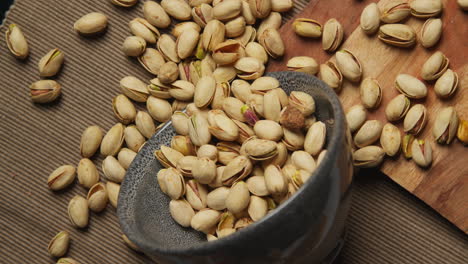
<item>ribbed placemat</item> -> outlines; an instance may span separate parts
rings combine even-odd
[[[47,188],[46,179],[51,171],[63,164],[77,164],[79,160],[79,139],[83,129],[90,125],[96,124],[107,130],[116,122],[111,107],[111,99],[119,93],[118,83],[123,76],[134,75],[146,81],[153,77],[144,71],[136,61],[125,57],[119,49],[123,39],[130,34],[126,24],[133,18],[142,15],[141,4],[131,9],[116,8],[107,0],[59,1],[18,0],[7,17],[6,24],[18,23],[27,37],[31,51],[30,57],[24,62],[18,61],[9,54],[4,40],[5,26],[0,29],[0,203],[0,263],[55,263],[47,254],[47,243],[60,230],[71,231],[72,244],[68,255],[83,263],[143,263],[150,262],[144,256],[131,251],[121,242],[119,225],[113,208],[109,205],[105,212],[98,214],[92,213],[88,230],[76,230],[70,226],[67,215],[67,202],[76,194],[86,195],[86,190],[77,184],[65,191],[54,193]],[[368,173],[369,177],[357,177],[354,192],[354,199],[348,226],[348,240],[341,257],[343,263],[461,263],[468,258],[468,242],[465,235],[418,200],[378,173]],[[29,84],[39,79],[36,65],[40,58],[51,49],[58,47],[66,53],[66,64],[57,79],[63,86],[63,94],[58,102],[48,105],[36,105],[31,103],[28,93]],[[77,36],[72,28],[74,20],[91,11],[100,11],[110,16],[110,26],[105,35],[94,40]],[[306,0],[297,1],[296,10],[304,6]],[[94,160],[100,169],[102,156]]]

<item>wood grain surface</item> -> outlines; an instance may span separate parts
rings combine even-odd
[[[443,33],[441,41],[434,47],[428,50],[419,45],[409,49],[402,49],[386,45],[377,39],[376,35],[368,36],[359,28],[359,21],[361,12],[365,6],[372,2],[377,2],[380,8],[392,0],[371,1],[343,0],[311,0],[310,4],[297,17],[312,18],[324,24],[329,18],[335,18],[343,25],[345,33],[345,41],[341,47],[351,50],[360,60],[364,70],[363,78],[372,77],[378,80],[383,90],[383,97],[381,107],[368,113],[368,119],[377,119],[387,123],[384,112],[386,104],[399,93],[394,86],[394,80],[399,73],[406,73],[420,78],[420,69],[429,56],[439,49],[450,59],[450,68],[459,74],[459,89],[450,100],[439,100],[433,91],[434,82],[425,82],[428,88],[428,97],[422,100],[412,100],[412,104],[423,103],[427,107],[429,120],[424,130],[418,137],[426,139],[433,146],[433,163],[429,169],[421,169],[410,160],[406,160],[402,155],[394,159],[387,158],[381,168],[383,172],[400,185],[421,199],[458,227],[464,232],[468,234],[468,148],[463,146],[459,141],[454,141],[449,147],[436,144],[432,136],[432,126],[437,113],[442,107],[454,106],[461,118],[468,119],[468,12],[464,12],[457,6],[456,1],[444,1],[444,10],[441,17],[443,22]],[[280,60],[270,62],[268,70],[273,71],[286,70],[286,61],[292,57],[302,55],[313,56],[319,64],[330,60],[334,61],[334,56],[322,50],[320,39],[308,39],[296,36],[291,27],[293,19],[279,29],[286,45],[286,55]],[[359,85],[345,81],[339,96],[346,111],[352,106],[360,103],[359,92]],[[412,27],[418,32],[425,20],[412,17],[403,22]],[[401,130],[402,122],[396,124]]]

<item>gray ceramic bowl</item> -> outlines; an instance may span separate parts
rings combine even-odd
[[[204,234],[178,225],[170,216],[168,206],[170,199],[162,193],[157,183],[156,175],[161,166],[152,153],[162,144],[168,145],[171,138],[175,133],[170,123],[153,136],[139,153],[128,170],[120,192],[118,204],[118,214],[123,232],[146,253],[159,263],[315,263],[328,262],[334,258],[341,247],[343,242],[344,225],[350,201],[350,189],[352,178],[352,164],[348,145],[344,115],[339,101],[335,93],[317,78],[302,73],[288,72],[270,73],[279,80],[283,89],[288,93],[292,91],[303,91],[312,95],[316,103],[316,117],[327,125],[327,141],[326,146],[328,153],[313,175],[294,196],[260,221],[225,238],[208,243]]]

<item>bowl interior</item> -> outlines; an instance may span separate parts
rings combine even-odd
[[[120,191],[118,213],[121,226],[125,234],[145,251],[150,252],[184,252],[184,250],[205,249],[212,246],[216,247],[217,244],[228,243],[229,239],[223,239],[206,244],[206,235],[189,228],[180,227],[172,218],[168,207],[170,200],[160,189],[157,183],[156,174],[162,167],[152,153],[162,145],[168,145],[175,132],[169,122],[148,141],[144,148],[140,151],[128,170]],[[313,96],[316,104],[316,118],[327,125],[327,144],[328,154],[338,147],[338,135],[337,131],[344,131],[344,124],[342,111],[338,98],[332,90],[317,78],[302,73],[290,72],[275,72],[268,75],[278,78],[282,87],[288,94],[292,91],[303,91]],[[271,221],[274,216],[281,213],[282,208],[288,205],[289,200],[276,209],[274,214],[270,214],[260,221],[236,233],[229,237],[242,236],[244,232],[249,232],[265,221]],[[320,174],[323,170],[319,169],[328,162],[326,157],[314,173]],[[309,180],[298,192],[302,192],[314,183]]]

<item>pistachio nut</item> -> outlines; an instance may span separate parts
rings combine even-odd
[[[292,163],[296,169],[303,170],[308,171],[306,172],[312,173],[314,172],[317,166],[315,161],[313,157],[308,152],[304,151],[294,151],[291,156]]]
[[[176,63],[177,63],[181,60],[180,59],[177,52],[176,42],[174,40],[170,35],[166,34],[162,34],[158,40],[157,45],[158,50],[161,54],[166,60],[167,61],[172,61]]]
[[[281,104],[278,96],[276,92],[274,91],[268,91],[263,97],[264,101],[263,105],[264,111],[264,115],[267,120],[277,121],[278,122],[280,118],[281,108]]]
[[[148,97],[149,93],[146,86],[147,86],[144,82],[133,76],[126,76],[120,80],[120,86],[122,93],[131,99],[138,102],[146,102],[146,101]]]
[[[283,108],[280,114],[280,116],[279,123],[285,127],[292,130],[296,129],[300,129],[304,127],[305,125],[305,119],[300,110],[293,106],[288,106],[284,108]],[[267,132],[270,133],[272,132]]]
[[[174,112],[178,111],[182,111],[186,108],[189,103],[189,102],[186,101],[174,100],[171,105],[172,107],[172,111]]]
[[[309,173],[303,170],[302,171],[296,168],[295,165],[291,164],[287,164],[282,168],[282,172],[286,179],[292,184],[295,189],[299,189],[303,184],[304,183],[302,179],[301,172],[303,171],[309,174]],[[306,153],[309,155],[311,154]],[[289,190],[289,185],[288,188]]]
[[[138,60],[143,67],[149,72],[155,75],[158,75],[160,69],[165,62],[165,60],[161,53],[157,50],[152,48],[146,48],[144,52],[141,56],[138,57]]]
[[[136,36],[130,36],[125,39],[123,44],[122,46],[122,50],[126,56],[137,57],[143,54],[146,48],[146,42],[143,38]]]
[[[157,174],[157,180],[160,188],[162,192],[169,196],[171,199],[176,200],[181,198],[185,194],[186,188],[184,179],[181,173],[174,168],[170,167],[166,169],[161,169]]]
[[[265,181],[266,187],[269,192],[274,195],[278,195],[283,194],[287,192],[287,182],[279,166],[275,165],[268,165],[265,169]]]
[[[281,106],[284,108],[289,105],[289,98],[285,91],[281,88],[277,88],[273,89],[277,94],[280,100]]]
[[[409,47],[413,46],[416,42],[416,34],[413,28],[407,25],[403,24],[386,24],[379,28],[378,38],[383,42],[387,44],[399,47]]]
[[[189,29],[193,29],[200,33],[201,29],[200,25],[197,24],[197,23],[190,21],[186,21],[188,22],[182,22],[175,25],[174,26],[171,32],[171,36],[172,35],[176,38],[178,38],[184,31]]]
[[[268,16],[270,14],[272,5],[271,0],[248,0],[249,4],[251,10],[253,15],[257,18],[264,18]]]
[[[415,0],[410,2],[411,13],[414,17],[421,18],[428,18],[432,17],[437,16],[441,13],[443,8],[442,1],[440,0]]]
[[[219,187],[208,193],[207,198],[207,206],[212,209],[217,210],[222,210],[226,209],[226,200],[230,192],[230,189],[226,187]]]
[[[239,129],[237,125],[228,117],[220,110],[211,110],[209,113],[209,124],[210,122],[209,130],[211,134],[220,140],[227,141],[234,141],[238,139],[239,133]]]
[[[239,129],[239,137],[237,141],[240,143],[241,143],[245,142],[248,138],[254,136],[255,134],[254,130],[248,125],[244,123],[237,120],[232,120],[235,122]]]
[[[70,165],[63,165],[58,168],[51,173],[48,178],[47,183],[50,189],[55,191],[64,189],[65,188],[69,186],[74,180],[75,178],[76,168]]]
[[[91,187],[87,195],[88,205],[89,209],[94,212],[100,212],[106,208],[108,201],[108,196],[106,186],[102,183],[97,183]]]
[[[256,39],[257,33],[256,29],[254,27],[250,26],[246,26],[246,27],[243,34],[238,37],[237,37],[234,39],[238,41],[244,46],[245,46],[249,43],[254,41]]]
[[[211,104],[211,108],[214,109],[222,109],[223,102],[225,98],[227,98],[230,94],[231,88],[228,82],[223,82],[225,83],[217,83],[216,86],[215,93]]]
[[[251,90],[250,85],[247,81],[239,79],[235,79],[231,84],[231,90],[235,98],[239,99],[240,100],[245,103],[247,102],[249,98],[252,93]]]
[[[413,161],[419,166],[424,168],[429,166],[432,162],[432,148],[430,144],[424,140],[419,139],[415,139],[412,143],[411,148]]]
[[[197,158],[198,157],[189,155],[190,156],[185,156],[181,158],[178,160],[176,168],[181,172],[183,176],[188,177],[192,177],[192,169],[195,163],[196,160],[197,162]]]
[[[321,151],[317,158],[317,166],[321,165],[320,164],[326,156],[327,152],[327,150],[325,149]]]
[[[292,0],[272,0],[271,3],[272,7],[272,11],[277,12],[286,12],[292,9],[294,5],[294,1]]]
[[[202,3],[201,5],[195,6],[192,9],[191,13],[194,21],[201,27],[205,27],[207,23],[213,19],[213,10],[212,6],[206,3]]]
[[[208,233],[214,228],[219,221],[221,214],[221,213],[215,210],[209,209],[199,210],[192,218],[191,221],[191,227],[196,230],[201,232]]]
[[[112,156],[108,156],[103,160],[102,165],[102,170],[104,174],[108,181],[109,180],[118,183],[122,182],[125,176],[126,172],[126,171],[116,158]]]
[[[323,27],[322,42],[322,46],[324,50],[330,52],[334,52],[341,44],[343,40],[344,34],[343,26],[339,23],[336,19],[332,18],[325,23]]]
[[[382,162],[384,158],[385,154],[384,150],[380,147],[376,146],[367,146],[356,150],[353,154],[353,162],[354,166],[364,168],[370,168],[379,166]]]
[[[302,112],[303,116],[307,117],[315,112],[315,102],[312,96],[304,92],[296,91],[294,91],[290,93],[289,100],[289,104],[294,107],[298,109]]]
[[[22,31],[18,25],[14,24],[10,24],[5,32],[5,37],[7,46],[10,51],[16,58],[21,59],[25,59],[29,54],[29,47],[26,39],[23,32]]]
[[[379,28],[380,24],[380,12],[379,8],[376,3],[371,3],[365,7],[361,14],[360,21],[360,26],[361,28],[366,34],[371,35],[375,33],[376,33]]]
[[[189,135],[189,127],[188,125],[189,121],[189,117],[186,113],[178,111],[176,111],[172,116],[172,124],[177,134],[182,135]]]
[[[245,53],[247,57],[254,57],[261,61],[264,65],[265,64],[268,62],[268,55],[265,50],[263,46],[256,42],[249,42],[246,47],[245,49]]]
[[[459,141],[465,145],[468,145],[468,121],[466,120],[460,120],[457,132],[457,137]]]
[[[80,264],[77,261],[71,258],[60,258],[57,262],[56,264]]]
[[[251,175],[260,176],[264,176],[264,168],[261,166],[259,165],[257,165],[253,167]],[[279,143],[278,146],[279,148]]]
[[[65,255],[68,250],[70,240],[70,236],[69,232],[65,231],[61,231],[52,238],[48,245],[48,252],[50,256],[55,257],[61,257]]]
[[[253,160],[268,160],[276,156],[278,152],[276,142],[262,139],[253,139],[245,142],[243,146],[245,146],[245,151],[248,157]]]
[[[198,114],[202,115],[205,119],[208,119],[209,114],[208,116],[210,110],[208,109],[201,109],[197,107],[196,107],[194,103],[189,103],[186,108],[186,112],[189,116],[193,116],[194,114]]]
[[[131,7],[138,3],[138,0],[111,0],[111,3],[117,6],[126,7]]]
[[[319,121],[317,122],[316,122],[309,128],[305,138],[304,145],[304,147],[305,151],[315,156],[319,154],[326,142],[326,127],[324,123],[320,121]]]
[[[267,140],[272,141],[279,141],[283,136],[283,130],[282,128],[277,122],[269,120],[261,120],[255,123],[254,130],[255,134],[258,138]]]
[[[457,0],[457,2],[461,9],[466,11],[467,9],[468,11],[468,1],[466,0]]]
[[[367,118],[367,113],[363,105],[356,105],[352,107],[351,107],[346,114],[346,118],[348,126],[350,130],[350,132],[354,133],[356,131],[363,125]]]
[[[252,176],[247,179],[246,183],[249,190],[253,195],[260,196],[266,196],[270,194],[267,188],[266,189],[265,177],[263,176]]]
[[[176,44],[177,54],[179,58],[183,59],[187,58],[191,56],[199,41],[200,36],[199,32],[193,29],[189,29],[184,31],[183,31],[177,39]]]
[[[391,100],[387,105],[385,112],[387,119],[392,122],[400,120],[405,116],[408,111],[410,107],[410,101],[404,94],[400,94]]]
[[[315,116],[311,116],[307,118],[304,121],[304,129],[308,130],[313,124],[317,121]]]
[[[222,179],[222,181],[223,185],[230,186],[234,183],[238,182],[242,180],[248,176],[252,170],[252,164],[250,160],[250,159],[245,156],[239,155],[230,161],[227,165],[223,172]]]
[[[195,86],[191,83],[187,81],[182,80],[178,80],[170,84],[169,94],[174,98],[181,101],[189,101],[193,99],[195,90]]]
[[[250,195],[250,200],[247,211],[249,215],[253,221],[257,221],[264,217],[267,214],[268,210],[268,205],[266,200],[260,197],[253,195],[251,197]]]
[[[131,249],[137,252],[141,252],[141,251],[136,244],[131,241],[127,236],[123,234],[122,237],[122,239],[126,245],[127,246]]]
[[[178,200],[171,200],[169,204],[169,210],[172,217],[178,224],[184,227],[189,227],[192,219],[195,214],[195,212],[191,206],[186,200],[182,199]]]
[[[227,40],[227,41],[220,43],[214,48],[212,57],[215,62],[219,65],[226,65],[234,63],[239,59],[244,56],[245,56],[245,52],[243,47],[242,46],[238,41],[234,40]]]
[[[234,225],[234,228],[237,230],[244,228],[252,224],[253,223],[252,219],[249,218],[251,217],[244,217],[237,220]]]
[[[244,103],[238,99],[234,97],[228,97],[224,99],[223,104],[223,109],[226,114],[230,117],[234,119],[242,122],[246,122],[246,118],[244,116],[241,111],[241,109],[244,105]]]
[[[402,141],[402,150],[403,154],[406,159],[410,159],[412,156],[412,144],[415,139],[413,135],[411,134],[405,134]]]
[[[242,5],[240,0],[224,0],[218,4],[213,6],[213,17],[218,20],[223,21],[227,21],[237,17],[240,13],[242,8]]]
[[[205,157],[215,162],[217,162],[218,156],[218,151],[215,145],[206,144],[201,146],[200,146],[197,151],[197,153],[196,153],[198,158],[201,158]]]
[[[273,28],[267,28],[259,35],[258,39],[259,43],[263,46],[268,54],[273,58],[277,58],[283,56],[285,52],[285,47],[282,39],[280,34],[277,29]]]
[[[156,132],[156,128],[153,120],[151,116],[146,112],[142,111],[138,111],[135,118],[135,122],[136,126],[141,134],[146,138],[148,139],[152,137],[152,135]]]
[[[403,94],[412,99],[420,99],[426,97],[427,93],[427,88],[425,84],[423,82],[416,78],[410,75],[406,74],[399,74],[396,79],[395,84],[396,89]]]
[[[90,188],[99,181],[100,177],[99,178],[99,173],[96,167],[93,162],[89,159],[88,158],[85,158],[81,159],[77,167],[77,176],[79,183],[83,186],[87,188]]]
[[[93,156],[95,152],[96,152],[100,145],[103,137],[101,129],[99,126],[90,126],[85,129],[81,137],[80,144],[80,152],[82,157],[87,158]]]
[[[287,64],[288,70],[307,73],[313,75],[317,74],[319,69],[319,65],[317,64],[316,60],[311,57],[307,56],[296,56],[288,60]]]
[[[216,90],[216,81],[213,77],[209,76],[205,76],[198,80],[196,87],[195,88],[194,97],[194,101],[195,105],[199,108],[204,108],[210,105],[214,97]]]
[[[386,5],[384,7],[382,11],[380,19],[385,23],[395,23],[399,22],[403,20],[409,16],[411,11],[410,6],[406,0],[399,0],[395,1],[391,1]]]
[[[244,33],[246,26],[246,22],[244,17],[242,16],[240,16],[236,18],[232,20],[231,20],[225,24],[225,33],[226,37],[232,38],[240,36]]]
[[[437,79],[448,69],[449,61],[449,60],[442,52],[438,51],[437,51],[426,61],[422,67],[421,72],[421,77],[425,80],[429,81]]]
[[[203,184],[208,184],[213,181],[216,177],[217,170],[216,169],[216,165],[214,161],[209,159],[210,158],[203,157],[202,158],[198,158],[193,164],[192,171],[192,176],[199,182]]]
[[[447,98],[451,96],[456,92],[458,85],[459,81],[458,74],[449,69],[447,69],[444,74],[442,74],[436,82],[434,86],[434,90],[437,96],[441,98]]]
[[[188,122],[189,130],[189,135],[192,142],[197,146],[201,146],[210,142],[211,138],[211,136],[207,120],[202,115],[197,113],[197,114],[192,115],[189,119],[189,124]]]
[[[247,185],[244,181],[240,181],[235,183],[234,183],[230,189],[225,201],[225,205],[228,211],[234,214],[237,214],[242,212],[243,211],[248,207],[250,199],[250,194]]]
[[[257,39],[267,28],[273,28],[279,30],[281,26],[282,22],[282,17],[280,13],[276,12],[272,12],[264,19],[263,19],[257,29],[257,33],[256,35]]]
[[[147,101],[146,103],[147,109],[152,118],[158,121],[159,122],[165,122],[171,119],[172,112],[172,108],[170,103],[168,101],[152,96],[150,96]]]
[[[216,230],[216,234],[217,234],[219,238],[224,237],[235,232],[234,226],[236,217],[231,212],[227,211],[223,213],[222,213],[218,224]]]
[[[362,148],[368,146],[377,141],[380,137],[383,127],[381,121],[377,120],[367,120],[361,127],[357,132],[354,138],[354,142],[357,147]]]
[[[107,182],[106,183],[106,189],[108,194],[108,198],[111,205],[115,208],[117,208],[118,197],[120,190],[120,185],[116,183],[109,181]]]
[[[212,74],[215,79],[217,83],[221,83],[230,82],[236,77],[237,73],[236,68],[235,68],[232,66],[218,66],[213,72],[213,74]]]
[[[112,101],[113,109],[115,115],[119,120],[121,122],[124,124],[128,124],[134,121],[135,119],[136,114],[136,110],[134,106],[130,100],[125,96],[125,95],[121,94],[115,97],[114,97]]]
[[[380,139],[380,143],[382,148],[385,152],[387,155],[392,157],[396,155],[400,149],[401,143],[401,137],[400,130],[394,125],[390,123],[388,123],[383,126],[382,133]]]
[[[191,13],[191,8],[187,2],[183,0],[161,0],[161,5],[166,13],[178,20],[189,20],[192,18]]]
[[[166,28],[171,24],[171,20],[169,16],[164,9],[160,4],[154,1],[145,1],[144,5],[143,6],[143,12],[144,16],[149,23],[158,28]]]
[[[55,100],[60,96],[61,92],[61,85],[57,82],[53,80],[41,80],[33,83],[30,87],[30,95],[33,102],[38,103],[47,103],[51,102]]]
[[[47,53],[44,57],[42,57],[38,64],[39,73],[41,77],[50,77],[54,76],[58,73],[61,68],[65,58],[64,53],[60,50],[56,48]]]
[[[423,47],[428,48],[432,47],[437,44],[441,37],[442,33],[443,26],[442,21],[440,18],[430,18],[424,23],[420,31],[419,38],[420,42]]]
[[[276,78],[267,76],[263,76],[255,80],[250,87],[253,93],[262,94],[262,95],[269,91],[277,88],[280,86],[279,82]]]
[[[360,89],[360,95],[361,101],[364,107],[371,109],[377,108],[380,104],[382,99],[382,89],[380,85],[376,79],[370,78],[366,78],[361,82]]]
[[[82,17],[75,22],[74,27],[75,31],[85,36],[98,34],[103,32],[106,30],[108,22],[108,17],[105,15],[101,13],[96,12],[92,12]]]
[[[162,145],[158,151],[157,149],[154,153],[155,156],[162,165],[167,168],[171,167],[175,168],[178,162],[184,155],[178,151],[172,148]]]
[[[190,155],[195,155],[196,151],[195,147],[188,136],[177,135],[172,138],[171,143],[171,148],[181,153],[181,154],[185,156]],[[178,163],[177,161],[176,166]]]
[[[210,20],[206,25],[202,35],[202,45],[205,50],[209,51],[213,51],[218,44],[224,41],[225,37],[225,25],[218,20]]]
[[[124,137],[127,147],[136,152],[138,152],[140,148],[146,141],[145,137],[141,134],[135,125],[130,125],[125,128],[124,133]]]
[[[265,66],[264,65],[260,60],[254,57],[241,57],[234,65],[234,66],[237,71],[237,76],[242,79],[247,80],[254,80],[262,76],[265,70]]]
[[[68,214],[70,221],[72,225],[78,228],[83,228],[87,226],[88,224],[89,218],[88,201],[80,195],[75,195],[70,201],[68,207]]]
[[[170,99],[169,87],[167,85],[172,83],[176,81],[178,79],[179,75],[179,69],[177,64],[171,61],[169,61],[165,63],[160,67],[158,77],[158,81],[162,84],[166,84],[166,86],[162,85],[156,85],[152,82],[148,87],[149,92],[152,94],[157,94],[156,97],[167,99],[168,95]]]
[[[217,172],[216,177],[209,185],[208,183],[209,187],[214,188],[222,187],[223,186],[222,181],[222,175],[226,166],[220,166],[218,167],[217,168]]]
[[[245,20],[248,25],[254,25],[256,21],[256,17],[254,16],[252,11],[250,8],[248,1],[242,0],[241,3],[241,14],[240,14]]]
[[[320,64],[319,78],[327,84],[333,89],[337,92],[341,91],[343,79],[343,76],[341,72],[335,63],[329,61],[324,64]]]
[[[208,234],[206,235],[207,239],[208,242],[217,240],[219,239],[215,236],[211,234]]]
[[[322,25],[318,22],[314,20],[305,18],[298,18],[293,22],[292,26],[293,25],[294,32],[300,36],[304,37],[317,38],[321,37],[322,33]]]
[[[130,165],[136,156],[137,154],[138,153],[128,148],[122,148],[119,152],[117,157],[119,162],[122,166],[124,169],[128,169]]]
[[[360,62],[356,56],[350,51],[345,49],[346,50],[341,50],[336,53],[336,59],[338,68],[342,74],[345,78],[352,82],[358,82],[361,78],[363,70]]]
[[[206,187],[195,180],[189,180],[186,184],[186,200],[189,202],[193,209],[197,210],[201,210],[207,206],[207,191]]]
[[[292,151],[302,149],[304,146],[305,137],[301,130],[291,130],[284,127],[283,128],[283,137],[282,141],[286,146],[288,150]]]
[[[456,110],[452,107],[445,107],[439,111],[435,120],[433,127],[433,135],[436,141],[440,144],[445,144],[449,145],[456,136],[459,125],[459,119],[457,115]]]
[[[426,124],[427,122],[427,112],[425,106],[421,104],[416,104],[411,107],[405,117],[403,127],[404,132],[416,135],[420,133]]]
[[[216,144],[216,145],[218,152],[218,161],[223,164],[226,165],[240,155],[240,147],[238,144],[231,142],[220,142]]]

